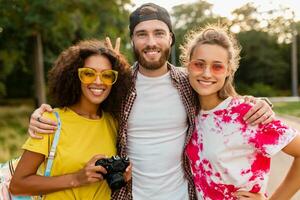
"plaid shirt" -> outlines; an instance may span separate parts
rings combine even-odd
[[[196,109],[196,100],[195,95],[188,81],[186,73],[168,63],[168,67],[172,81],[173,85],[178,91],[185,108],[188,118],[188,123],[189,127],[187,133],[185,142],[184,147],[185,148],[191,138],[194,125]],[[120,124],[117,144],[118,150],[118,154],[122,156],[127,156],[126,148],[127,144],[128,119],[137,95],[136,93],[135,84],[137,76],[138,69],[138,65],[136,62],[133,67],[132,85],[126,98],[124,99],[122,107],[121,114]],[[182,164],[185,172],[185,175],[188,181],[188,185],[190,200],[195,200],[197,199],[196,195],[189,162],[187,156],[183,150],[182,154],[183,160]],[[120,190],[113,193],[112,198],[114,200],[132,200],[132,180],[127,185]]]

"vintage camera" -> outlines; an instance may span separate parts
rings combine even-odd
[[[104,179],[106,179],[108,184],[113,191],[117,190],[121,188],[126,185],[126,183],[124,179],[123,174],[128,166],[129,166],[129,158],[127,157],[112,156],[111,158],[105,158],[97,160],[95,164],[96,166],[100,166],[99,165],[105,168],[107,172],[107,174],[103,174]]]

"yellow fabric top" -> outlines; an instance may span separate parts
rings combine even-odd
[[[103,112],[102,118],[95,120],[87,119],[77,114],[69,108],[65,108],[61,109],[57,109],[61,119],[61,131],[56,153],[51,171],[51,176],[55,176],[72,173],[82,169],[89,160],[96,154],[103,154],[108,156],[112,156],[116,154],[116,141],[117,127],[116,123],[110,114]],[[111,191],[106,181],[94,183],[86,186],[65,190],[45,195],[46,200],[86,199],[93,200],[93,199],[102,200],[110,199]],[[48,157],[48,153],[50,150],[54,134],[48,134],[50,135],[43,134],[43,140],[30,138],[23,144],[23,149],[42,154]],[[54,113],[45,113],[45,116],[51,119],[56,119]],[[45,167],[41,166],[43,171]]]

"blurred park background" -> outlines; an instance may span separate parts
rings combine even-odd
[[[114,39],[121,36],[122,42],[121,51],[126,55],[130,63],[134,62],[128,31],[128,17],[130,12],[138,6],[148,1],[142,0],[0,0],[0,163],[21,154],[20,148],[27,136],[27,129],[30,115],[36,106],[47,101],[47,72],[61,51],[65,48],[83,39],[95,38],[102,39],[108,36]],[[150,1],[166,7],[170,11],[176,36],[176,43],[172,50],[170,61],[176,65],[180,65],[178,58],[180,54],[179,47],[187,30],[195,29],[209,23],[219,23],[227,26],[237,37],[242,47],[240,67],[236,76],[236,88],[240,94],[269,97],[275,105],[274,109],[277,114],[300,130],[299,73],[299,55],[300,9],[297,10],[296,1],[292,4],[286,4],[294,0],[278,1],[261,0],[259,4],[244,0],[211,1],[191,0],[181,1],[177,0]],[[283,158],[281,154],[274,159],[272,171],[274,175],[271,181],[270,190],[274,189],[283,177],[290,163]],[[226,8],[230,7],[230,14],[225,16],[215,11],[216,6]],[[296,198],[300,200],[300,193]],[[239,2],[236,6],[233,2]],[[278,179],[274,181],[274,177]]]
[[[128,15],[137,6],[139,1],[121,0],[0,0],[0,162],[19,155],[21,146],[25,140],[30,114],[36,106],[47,101],[47,72],[61,51],[65,48],[83,39],[94,38],[102,39],[108,36],[112,38],[121,37],[122,41],[121,51],[126,55],[130,63],[134,62],[128,31]],[[284,116],[290,116],[300,118],[299,87],[298,85],[300,74],[298,58],[299,58],[299,43],[300,21],[294,9],[284,4],[266,8],[259,6],[249,1],[238,7],[233,7],[231,15],[226,17],[214,12],[214,5],[208,1],[197,0],[192,2],[186,1],[169,8],[172,18],[176,38],[176,42],[169,61],[176,65],[180,65],[178,58],[180,54],[179,47],[187,30],[195,29],[209,23],[219,23],[227,26],[237,37],[242,46],[241,63],[236,76],[236,87],[239,93],[248,95],[274,97],[275,111]],[[222,4],[226,4],[226,1],[218,1]],[[173,0],[168,0],[170,6]],[[293,97],[291,98],[277,98],[279,97]],[[268,3],[272,1],[263,0]]]

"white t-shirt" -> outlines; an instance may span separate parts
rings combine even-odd
[[[270,167],[270,157],[278,152],[286,146],[297,134],[296,130],[288,128],[286,125],[277,120],[265,125],[259,125],[253,126],[246,124],[242,118],[252,106],[243,102],[243,100],[234,98],[228,98],[215,108],[209,111],[201,111],[196,119],[196,128],[191,140],[186,149],[189,158],[191,162],[191,166],[198,197],[198,199],[212,200],[221,199],[231,200],[236,199],[233,195],[234,192],[241,190],[265,194]]]
[[[178,91],[172,84],[171,80],[170,73],[164,75],[159,77],[146,77],[138,72],[136,86],[137,96],[130,114],[128,124],[127,152],[132,164],[133,200],[179,200],[188,199],[188,184],[184,175],[184,171],[182,165],[182,155],[186,133],[188,128],[186,112]]]

